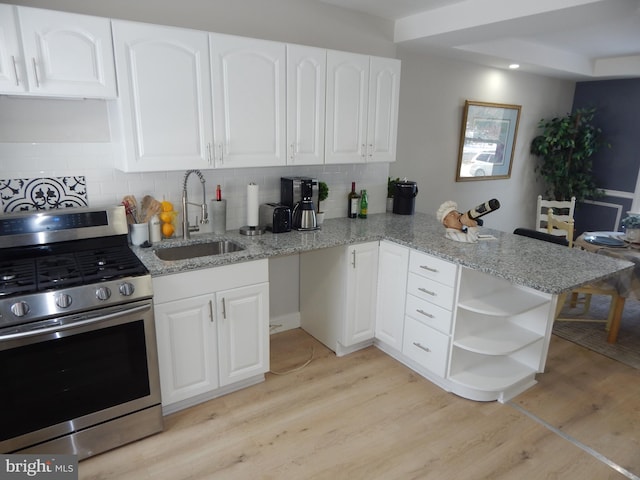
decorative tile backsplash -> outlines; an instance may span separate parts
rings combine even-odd
[[[2,204],[2,212],[8,212],[42,210],[71,207],[83,207],[88,206],[86,181],[84,176],[67,176],[63,177],[24,179],[0,179],[0,196]]]

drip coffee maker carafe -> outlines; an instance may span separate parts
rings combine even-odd
[[[295,204],[292,214],[292,220],[293,228],[299,230],[313,230],[317,229],[317,222],[315,208],[312,198],[313,192],[313,185],[311,179],[305,179],[301,181],[301,200]]]

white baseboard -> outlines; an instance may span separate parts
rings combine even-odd
[[[297,312],[270,318],[269,329],[271,334],[277,333],[292,329],[299,328],[301,325],[299,312]]]

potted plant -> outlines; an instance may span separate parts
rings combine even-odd
[[[392,212],[393,208],[393,198],[395,191],[395,184],[401,180],[399,178],[393,179],[390,177],[388,177],[388,187],[387,191],[386,210],[388,212]]]
[[[320,210],[320,203],[328,198],[329,190],[328,186],[325,182],[321,181],[318,184],[318,200],[316,216],[317,224],[319,226],[323,224],[324,218],[325,213]]]
[[[625,229],[625,237],[628,241],[636,243],[640,241],[640,214],[630,214],[622,220],[621,224]]]
[[[592,123],[596,112],[596,108],[583,108],[575,111],[563,117],[557,117],[547,121],[542,119],[537,126],[544,131],[532,140],[530,152],[534,155],[542,158],[542,162],[535,167],[535,171],[539,173],[548,188],[546,193],[552,200],[565,201],[574,196],[578,202],[588,197],[593,198],[601,197],[605,193],[596,186],[592,171],[592,156],[605,144],[602,139],[602,131]]]

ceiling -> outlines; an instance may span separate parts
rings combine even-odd
[[[438,54],[497,68],[507,68],[510,63],[518,63],[522,71],[579,81],[587,80],[640,77],[640,0],[371,0],[318,0],[318,1],[369,14],[394,21],[394,42],[415,51]]]

